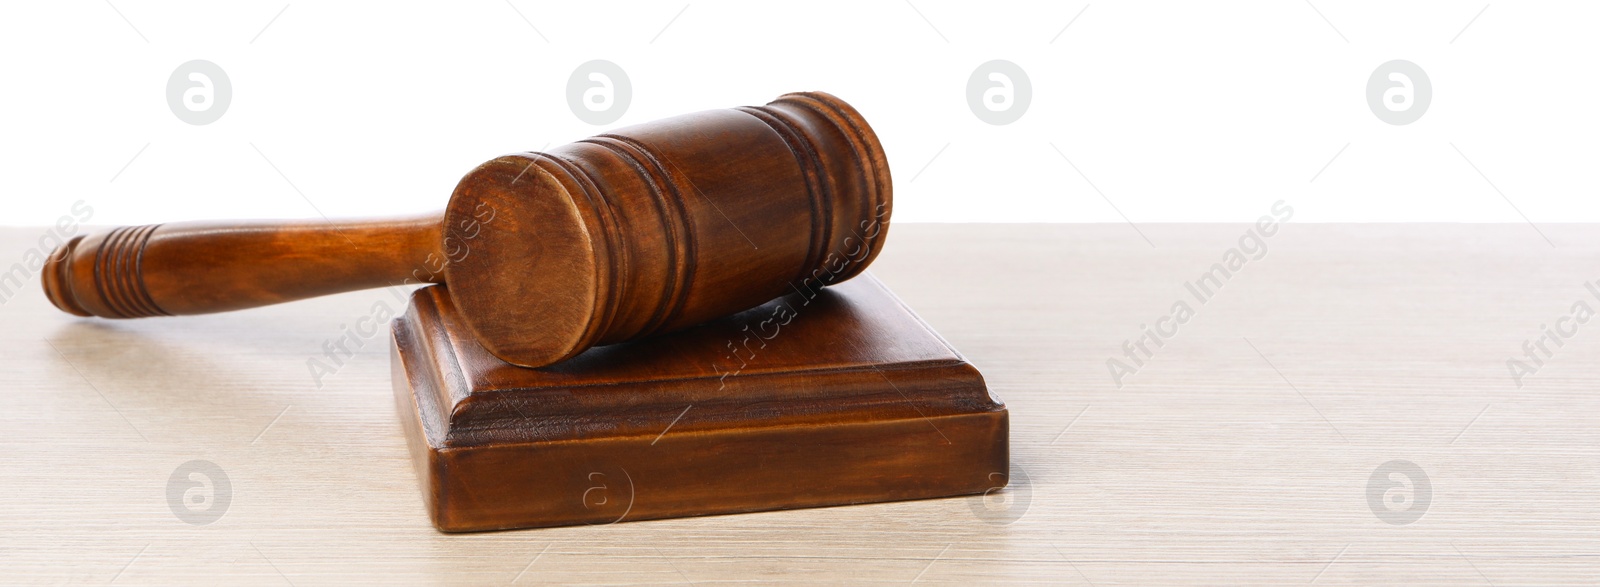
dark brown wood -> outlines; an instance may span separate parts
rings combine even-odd
[[[194,314],[241,309],[352,290],[399,284],[416,269],[431,265],[442,269],[445,259],[440,249],[441,216],[435,214],[422,217],[367,222],[188,222],[118,228],[72,239],[53,255],[42,273],[45,293],[58,308],[77,315],[122,318]],[[438,282],[443,273],[416,271],[417,282]]]
[[[446,281],[463,323],[494,356],[524,367],[550,365],[592,347],[675,330],[765,302],[788,291],[842,282],[861,272],[881,250],[892,211],[892,184],[882,146],[863,118],[845,102],[823,93],[786,94],[767,106],[705,111],[626,128],[544,152],[509,155],[485,163],[462,178],[441,217],[357,223],[192,223],[119,228],[65,244],[42,272],[45,289],[55,306],[77,315],[125,318],[224,311],[388,284]]]
[[[1008,478],[1008,412],[969,364],[870,275],[826,290],[795,292],[758,307],[681,332],[594,349],[546,369],[528,369],[502,362],[479,345],[442,286],[417,290],[405,315],[393,322],[392,382],[431,518],[439,529],[450,532],[584,524],[925,498],[980,493],[1003,486]]]

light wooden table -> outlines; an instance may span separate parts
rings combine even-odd
[[[1308,225],[1289,222],[1204,305],[1184,288],[1236,246],[1247,225],[1140,225],[1148,242],[1127,225],[898,225],[873,271],[977,365],[1011,409],[1015,485],[991,504],[965,498],[573,528],[458,535],[437,534],[427,523],[393,405],[385,340],[375,336],[318,389],[306,362],[380,304],[400,309],[390,292],[370,291],[223,315],[118,322],[74,319],[50,309],[35,281],[0,308],[6,407],[0,410],[0,584],[502,584],[579,583],[1006,584],[1539,585],[1600,583],[1600,320],[1579,327],[1518,389],[1506,363],[1580,301],[1600,309],[1584,282],[1600,278],[1600,238],[1594,226],[1570,225],[1529,225]],[[193,459],[215,463],[231,482],[225,515],[208,525],[186,524],[168,503],[169,476]],[[1393,459],[1413,462],[1432,488],[1424,515],[1409,523],[1368,500],[1373,471]],[[1195,312],[1119,389],[1106,364],[1181,299]],[[43,229],[0,230],[4,267],[19,259]],[[1390,496],[1420,493],[1418,485],[1401,485]]]

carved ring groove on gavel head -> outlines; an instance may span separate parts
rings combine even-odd
[[[784,95],[765,106],[704,111],[625,128],[539,153],[510,154],[484,163],[461,179],[442,215],[363,222],[192,222],[130,227],[74,238],[54,254],[41,275],[48,298],[60,309],[77,315],[122,318],[226,311],[351,290],[404,283],[444,282],[459,315],[487,350],[510,363],[537,367],[557,362],[591,347],[674,330],[757,305],[786,293],[836,283],[859,274],[881,251],[893,206],[888,162],[875,134],[855,109],[829,94],[810,92]]]

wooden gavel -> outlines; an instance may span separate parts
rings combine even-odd
[[[508,154],[482,164],[462,178],[441,215],[360,222],[189,222],[118,228],[72,239],[52,255],[41,277],[53,305],[75,315],[121,318],[209,313],[246,308],[347,291],[407,283],[445,283],[458,314],[488,351],[511,363],[533,367],[552,364],[595,346],[675,330],[760,304],[791,291],[821,287],[856,276],[876,257],[886,236],[892,202],[891,176],[879,139],[853,107],[826,93],[788,93],[765,106],[703,111],[626,128],[539,153]]]

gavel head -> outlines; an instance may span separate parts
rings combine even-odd
[[[876,257],[886,236],[893,201],[890,173],[880,142],[861,116],[845,102],[824,93],[788,94],[765,106],[706,111],[625,128],[544,152],[509,155],[486,162],[463,177],[447,206],[443,228],[444,275],[457,312],[489,352],[511,363],[534,367],[555,363],[592,347],[681,328],[760,304],[791,291],[813,296],[816,289],[856,276]]]

